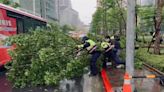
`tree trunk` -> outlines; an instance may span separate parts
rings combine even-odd
[[[157,6],[156,11],[156,15],[154,19],[155,25],[155,32],[156,30],[155,35],[155,41],[154,46],[155,44],[154,49],[154,53],[156,54],[160,54],[160,34],[162,19],[162,9],[164,5],[164,1],[162,0],[157,0]]]
[[[137,30],[134,31],[136,32],[135,36],[136,36],[135,40],[138,41],[138,29],[137,28],[138,24],[138,17],[137,10],[137,6],[135,6],[135,16],[136,24],[136,28]],[[135,0],[135,4],[136,2],[136,0]]]
[[[122,6],[123,4],[122,5],[123,1],[121,0],[121,6],[118,0],[116,0],[116,2],[118,6],[120,13],[120,17],[121,15],[122,19],[124,26],[123,25],[125,31],[126,29],[126,21],[123,13],[121,9],[124,7]],[[122,31],[122,33],[123,33],[123,32]]]
[[[107,13],[106,0],[103,0],[102,4],[103,8],[103,29],[102,33],[104,36],[107,35]]]

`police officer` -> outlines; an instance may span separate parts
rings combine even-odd
[[[113,42],[115,46],[114,49],[115,49],[114,53],[115,51],[116,55],[120,56],[121,51],[121,47],[120,40],[119,36],[115,35],[113,41]]]
[[[98,70],[96,64],[96,62],[100,55],[101,54],[100,51],[95,50],[97,49],[96,43],[92,40],[85,36],[85,37],[82,38],[82,43],[84,44],[78,45],[78,49],[79,47],[80,51],[86,49],[87,50],[90,55],[91,53],[90,67],[90,72],[91,70],[90,76],[96,76],[98,74]]]
[[[106,40],[101,43],[101,46],[104,50],[104,57],[105,59],[108,58],[109,59],[110,58],[115,62],[117,66],[115,67],[119,68],[123,67],[125,64],[126,63],[121,61],[116,53],[114,53],[114,48],[115,46],[113,42],[111,41],[110,36],[106,36],[105,39]],[[107,61],[105,60],[103,62],[103,67],[106,68],[106,65]]]

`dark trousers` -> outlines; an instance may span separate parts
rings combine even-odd
[[[99,58],[101,53],[99,51],[95,51],[91,53],[90,67],[91,73],[92,75],[96,75],[98,72],[98,70],[96,64],[97,59]]]
[[[124,62],[122,62],[117,54],[111,50],[112,51],[109,51],[105,53],[104,54],[103,68],[106,68],[106,64],[110,58],[111,59],[117,64],[115,65],[124,64],[126,63]]]

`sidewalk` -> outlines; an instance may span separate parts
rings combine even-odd
[[[124,78],[125,70],[123,69],[117,69],[109,68],[107,71],[108,77],[113,88],[114,92],[122,92],[122,87],[124,82]]]
[[[159,84],[159,79],[134,79],[135,86],[137,90],[137,92],[164,92],[164,87]],[[124,81],[124,75],[125,71],[122,69],[111,69],[111,68],[107,70],[108,75],[109,79],[114,91],[117,92],[122,92],[122,88]],[[151,74],[154,74],[146,70],[136,70],[135,73],[135,75],[139,76]]]
[[[134,79],[135,85],[136,89],[137,87],[138,92],[164,92],[164,87],[159,84],[159,79]],[[141,70],[143,71],[137,71],[136,70],[135,75],[143,75],[154,74],[146,70]]]
[[[84,78],[83,91],[84,92],[104,92],[103,87],[102,81],[101,77],[97,75],[98,76],[90,77],[89,78],[88,74],[86,74],[82,77]]]

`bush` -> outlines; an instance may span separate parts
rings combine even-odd
[[[125,48],[126,46],[126,37],[122,36],[120,38],[120,42],[121,48]]]
[[[45,29],[38,29],[25,34],[20,34],[12,37],[7,40],[7,43],[12,44],[16,43],[15,44],[17,45],[15,50],[10,52],[11,58],[12,56],[11,66],[7,65],[8,71],[7,75],[9,80],[13,83],[15,87],[35,86],[40,85],[56,85],[60,82],[59,81],[64,79],[65,78],[69,79],[74,77],[78,77],[82,75],[84,72],[84,67],[88,66],[87,61],[87,56],[85,55],[79,56],[78,59],[75,59],[75,52],[74,54],[76,44],[79,44],[75,40],[64,34],[58,28],[52,27],[52,31],[49,31]]]
[[[164,72],[164,62],[163,64],[164,60],[164,55],[156,55],[148,53],[146,49],[140,49],[136,51],[136,57],[138,60],[139,61],[145,62],[158,69],[163,72]]]

